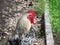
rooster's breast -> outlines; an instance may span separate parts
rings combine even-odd
[[[20,31],[24,31],[22,32],[26,33],[30,30],[31,26],[31,24],[29,20],[28,20],[26,15],[24,16],[20,19],[19,24]]]

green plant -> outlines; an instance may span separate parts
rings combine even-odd
[[[35,0],[36,5],[34,5],[34,10],[35,8],[36,13],[42,15],[44,12],[44,4],[45,4],[44,0]]]
[[[52,26],[53,32],[58,33],[56,32],[60,32],[60,0],[59,1],[57,0],[48,0],[49,2],[48,1],[50,13],[49,17],[50,15],[50,19]]]

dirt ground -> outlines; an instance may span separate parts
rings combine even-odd
[[[19,18],[23,15],[25,15],[22,13],[26,13],[24,12],[30,9],[34,9],[31,7],[34,5],[34,1],[28,0],[29,1],[25,0],[26,1],[22,0],[24,1],[20,0],[21,1],[16,0],[11,2],[11,0],[4,1],[2,0],[0,2],[2,2],[0,5],[0,11],[1,9],[0,14],[0,45],[5,45],[5,43],[7,40],[7,36],[12,34],[16,28],[16,25]],[[39,17],[40,16],[36,16],[35,19],[36,19],[36,23],[34,25],[34,29],[36,30],[40,30],[41,28],[41,22],[42,24],[41,20],[41,16]],[[35,40],[34,45],[45,45],[45,44],[44,40],[45,41],[44,37],[42,38],[36,38],[36,42]],[[32,5],[30,5],[30,2],[32,2]],[[3,44],[3,42],[4,42],[4,43]]]

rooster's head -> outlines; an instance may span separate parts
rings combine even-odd
[[[34,18],[36,14],[35,11],[31,10],[28,10],[27,12],[29,15],[27,17],[31,23],[32,25],[34,22]]]

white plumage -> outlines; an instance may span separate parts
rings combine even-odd
[[[19,33],[23,34],[27,33],[30,29],[31,28],[31,24],[28,18],[27,19],[28,14],[23,15],[20,19],[19,19],[17,24],[17,28],[19,31]]]

